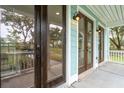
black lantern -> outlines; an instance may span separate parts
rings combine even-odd
[[[98,26],[96,30],[96,31],[100,33],[101,32],[101,28]]]
[[[74,16],[73,17],[74,20],[79,21],[81,19],[81,15],[80,12],[75,12]]]

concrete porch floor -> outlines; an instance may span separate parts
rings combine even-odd
[[[105,64],[99,67],[94,71],[90,74],[84,78],[80,80],[80,81],[73,84],[72,83],[72,87],[77,88],[124,88],[124,65],[122,64],[120,64],[108,62],[108,63]]]

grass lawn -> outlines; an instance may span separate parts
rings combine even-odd
[[[50,48],[50,59],[53,60],[61,62],[63,58],[62,57],[62,48]]]

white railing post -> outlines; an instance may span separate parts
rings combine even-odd
[[[124,63],[124,50],[110,50],[110,52],[108,53],[110,53],[109,57],[109,61],[112,62]]]
[[[121,50],[121,54],[120,52],[121,56],[120,62],[121,61],[122,61],[123,54]]]

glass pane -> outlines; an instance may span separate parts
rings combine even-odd
[[[49,56],[48,67],[47,65],[48,69],[48,81],[50,81],[59,77],[63,75],[63,34],[62,19],[62,6],[48,6],[48,16],[49,32]]]
[[[92,36],[93,28],[92,30],[92,25],[89,21],[88,24],[88,29],[87,27],[88,30],[87,35],[87,39],[88,47],[87,45],[88,51],[88,64],[91,64],[92,62],[92,47],[93,47],[92,43],[93,39]]]
[[[99,32],[99,62],[102,62],[104,59],[104,30],[100,25],[99,27],[101,28]]]
[[[100,31],[101,35],[100,39],[101,37],[101,43],[100,41],[101,45],[101,50],[100,48],[101,54],[101,61],[105,60],[104,59],[104,29],[101,29],[101,33]]]
[[[78,46],[79,56],[79,62],[78,60],[79,64],[78,62],[79,68],[83,66],[84,66],[84,35],[85,29],[84,18],[81,18],[81,20],[79,20],[79,31],[78,40],[79,48]]]
[[[25,15],[29,12],[27,10],[26,14],[23,10],[21,13],[23,12],[23,14],[18,13],[20,12],[10,11],[15,9],[9,9],[7,10],[0,8],[1,14],[0,34],[1,33],[0,39],[1,45],[0,43],[1,51],[1,72],[1,87],[6,87],[11,88],[18,87],[16,88],[23,87],[33,87],[34,85],[34,25],[33,10],[28,10],[33,13],[29,15],[31,16]],[[17,7],[22,9],[23,6],[19,6]]]

